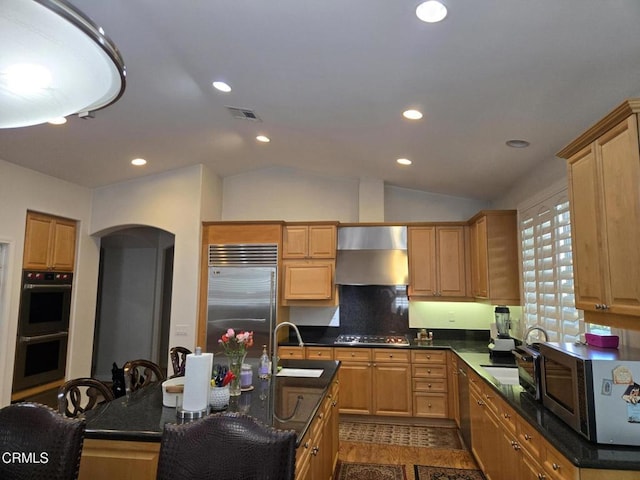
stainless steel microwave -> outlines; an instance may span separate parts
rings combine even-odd
[[[540,345],[541,361],[541,394],[543,405],[575,430],[589,440],[597,443],[613,445],[640,445],[640,349],[628,348],[606,349],[571,343],[545,343]]]

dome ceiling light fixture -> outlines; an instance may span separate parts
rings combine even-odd
[[[427,23],[436,23],[442,21],[447,15],[447,9],[441,2],[434,0],[429,0],[418,5],[416,9],[416,14],[419,19]]]
[[[126,71],[123,60],[115,44],[107,37],[102,29],[66,0],[3,0],[3,7],[0,11],[0,128],[17,128],[45,123],[54,118],[78,114],[84,118],[91,117],[90,113],[104,108],[118,100],[125,91]]]

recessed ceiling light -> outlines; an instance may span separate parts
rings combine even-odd
[[[403,116],[408,119],[414,120],[418,120],[422,118],[423,118],[423,114],[419,111],[414,109],[410,109],[403,112]]]
[[[434,0],[430,0],[420,4],[416,9],[416,14],[419,19],[425,22],[430,23],[434,23],[442,21],[446,17],[447,13],[447,9],[443,4],[438,1]]]
[[[513,139],[511,140],[506,141],[506,145],[513,148],[525,148],[529,146],[530,144],[529,142],[525,140]]]
[[[400,158],[396,160],[398,164],[405,165],[411,165],[412,163],[412,161],[408,159],[404,158]]]
[[[62,125],[66,123],[67,123],[67,119],[64,117],[57,117],[48,121],[49,124],[56,125]]]
[[[221,81],[214,81],[212,85],[213,85],[213,87],[222,92],[223,92],[227,93],[231,91],[231,87],[226,83]]]
[[[262,135],[258,135],[257,137],[256,135],[256,140],[263,143],[267,143],[270,142],[270,138],[266,136]]]
[[[131,164],[135,166],[142,166],[146,164],[148,162],[144,159],[140,158],[136,158],[131,161]]]

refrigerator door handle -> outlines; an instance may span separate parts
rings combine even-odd
[[[276,301],[277,301],[276,296],[276,288],[275,273],[274,269],[271,272],[270,296],[269,315],[269,339],[271,339],[273,330],[274,330],[275,326],[273,323],[274,310]],[[269,352],[272,352],[276,345],[269,345]]]

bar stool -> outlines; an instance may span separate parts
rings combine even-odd
[[[83,377],[70,380],[61,385],[58,390],[58,407],[59,413],[68,417],[74,417],[83,416],[85,412],[89,411],[97,406],[115,399],[113,393],[107,385],[96,379]]]
[[[169,351],[173,370],[173,374],[170,378],[180,377],[185,375],[186,356],[192,353],[192,351],[184,347],[181,346],[171,347],[170,352]]]
[[[266,426],[252,417],[237,413],[223,413],[208,416],[190,423],[179,425],[165,424],[162,436],[159,456],[157,480],[283,480],[293,480],[295,472],[296,434],[293,430],[283,431]]]
[[[0,409],[0,452],[4,452],[0,467],[0,478],[15,480],[29,479],[34,480],[76,480],[78,475],[86,421],[82,419],[65,417],[47,406],[31,402],[24,402],[10,405]],[[31,457],[25,458],[14,458],[15,454]]]
[[[164,381],[166,378],[159,365],[149,360],[141,359],[136,359],[138,360],[127,361],[124,365],[125,388],[127,395],[139,389],[152,383]]]

